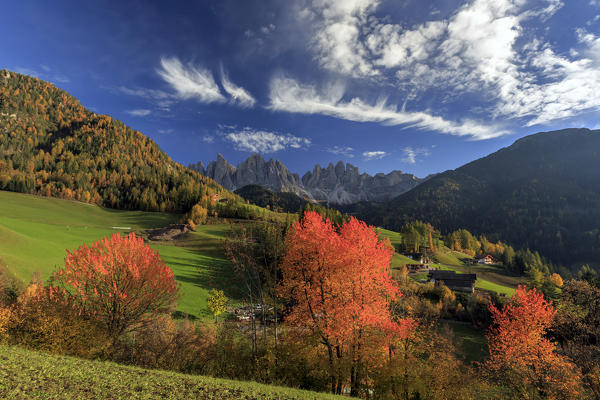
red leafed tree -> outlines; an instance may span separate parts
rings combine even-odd
[[[350,366],[351,393],[357,395],[369,356],[384,347],[384,332],[392,321],[388,303],[398,298],[400,293],[389,273],[389,265],[393,252],[389,243],[380,241],[376,232],[362,222],[352,218],[337,231],[329,220],[324,220],[316,212],[308,212],[293,228],[286,239],[286,252],[280,267],[282,278],[279,288],[279,294],[291,300],[294,305],[285,320],[297,329],[309,329],[327,349],[332,392],[340,392],[344,379],[339,362],[345,357]]]
[[[126,236],[115,234],[90,245],[84,244],[74,251],[67,251],[65,266],[54,275],[50,290],[61,293],[80,313],[92,316],[102,322],[114,342],[124,333],[138,329],[151,320],[153,315],[170,310],[176,303],[179,289],[175,282],[173,273],[157,253],[146,244],[143,239],[132,233]]]
[[[550,341],[545,335],[555,316],[555,310],[549,301],[545,300],[542,293],[519,286],[511,301],[501,309],[496,308],[493,304],[489,305],[493,320],[493,325],[488,334],[490,358],[484,363],[488,370],[503,383],[525,392],[533,391],[543,398],[560,399],[571,399],[577,398],[580,382],[575,366],[565,357],[558,354],[556,344]],[[535,393],[527,393],[535,397]]]

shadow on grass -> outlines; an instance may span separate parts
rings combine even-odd
[[[141,229],[147,229],[164,227],[177,222],[181,219],[181,214],[171,214],[156,212],[126,211],[107,208],[101,208],[105,211],[112,214],[117,214],[122,224],[128,225],[132,225]]]
[[[202,234],[188,234],[179,240],[169,244],[171,245],[184,248],[187,256],[165,254],[164,258],[167,263],[177,269],[176,276],[177,281],[195,285],[208,290],[215,288],[223,290],[226,296],[233,299],[239,299],[242,294],[240,289],[242,283],[238,275],[229,261],[226,257],[224,247],[224,240],[205,235],[215,234],[224,235],[223,227],[217,227],[213,230],[203,229]]]

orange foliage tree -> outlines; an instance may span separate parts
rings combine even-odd
[[[389,272],[389,265],[393,252],[389,242],[381,242],[374,229],[353,218],[336,230],[329,220],[325,220],[315,212],[306,212],[302,220],[296,223],[286,238],[286,252],[280,268],[282,277],[278,290],[280,295],[289,299],[294,305],[285,320],[297,329],[310,331],[327,349],[331,387],[332,392],[340,393],[345,380],[343,364],[349,365],[351,393],[357,395],[366,374],[370,358],[385,348],[384,332],[388,330],[392,319],[388,303],[401,295]]]
[[[74,251],[67,251],[65,266],[54,275],[51,281],[50,292],[56,293],[59,298],[65,298],[82,314],[92,316],[104,325],[114,344],[122,334],[138,329],[150,321],[157,314],[170,310],[176,303],[179,289],[175,282],[173,273],[157,253],[146,244],[143,239],[132,233],[126,236],[116,234],[90,245],[83,245]]]
[[[580,386],[580,379],[573,364],[565,357],[556,352],[557,346],[545,336],[548,329],[551,325],[556,312],[551,303],[545,300],[542,293],[519,286],[511,301],[501,309],[489,304],[494,324],[488,334],[490,357],[484,364],[490,372],[503,383],[520,392],[523,397],[536,398],[566,399],[577,398]]]

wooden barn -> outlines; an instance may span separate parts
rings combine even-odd
[[[432,270],[429,274],[430,280],[437,285],[442,283],[450,289],[454,291],[467,292],[473,293],[476,280],[476,274],[458,274],[454,271]]]

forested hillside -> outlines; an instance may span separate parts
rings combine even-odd
[[[491,240],[501,240],[517,247],[534,249],[557,263],[576,266],[585,263],[597,263],[600,258],[600,130],[568,129],[558,131],[535,134],[516,141],[513,145],[456,169],[438,175],[380,207],[372,204],[361,204],[350,210],[369,222],[398,231],[405,222],[412,220],[426,221],[441,229],[444,234],[463,227],[477,234],[485,234]]]
[[[173,161],[149,138],[106,115],[98,115],[84,108],[77,99],[49,83],[2,69],[0,73],[0,189],[83,201],[115,208],[154,211],[187,211],[204,195],[225,191],[212,180]]]

